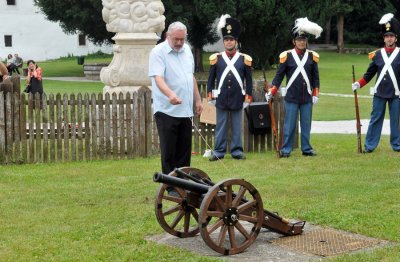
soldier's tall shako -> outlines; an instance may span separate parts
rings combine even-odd
[[[395,18],[393,14],[389,13],[383,16],[379,22],[379,23],[381,27],[381,32],[383,36],[393,34],[391,35],[395,35],[397,37],[400,32],[400,22]]]
[[[399,126],[400,104],[400,92],[399,88],[400,74],[400,58],[399,49],[397,46],[397,38],[400,32],[400,22],[395,18],[393,14],[389,13],[382,16],[379,24],[385,47],[369,53],[369,58],[371,62],[365,74],[356,82],[351,85],[353,91],[363,87],[377,75],[376,81],[372,90],[374,95],[373,100],[373,106],[364,147],[364,152],[371,153],[378,146],[385,114],[386,104],[389,106],[390,122],[390,143],[393,150],[400,152],[400,131]]]
[[[210,66],[208,82],[207,84],[208,100],[216,99],[215,105],[217,113],[216,118],[217,122],[215,131],[216,137],[215,147],[213,152],[212,161],[223,158],[226,152],[227,142],[228,120],[230,117],[232,126],[231,149],[231,154],[234,159],[244,159],[241,134],[242,109],[244,101],[249,103],[252,99],[252,72],[251,68],[252,62],[252,58],[246,54],[240,53],[237,49],[237,44],[241,30],[241,26],[239,21],[230,17],[229,15],[223,15],[220,19],[218,27],[222,35],[225,49],[225,52],[215,53],[210,56]]]
[[[283,52],[279,55],[280,63],[277,72],[272,82],[272,87],[266,96],[267,102],[277,91],[286,75],[286,95],[284,99],[285,103],[284,140],[280,153],[280,157],[288,157],[293,149],[298,112],[300,112],[301,140],[301,149],[304,156],[316,156],[315,152],[310,144],[310,137],[312,110],[312,106],[318,102],[318,97],[320,84],[318,67],[319,55],[315,52],[307,49],[308,39],[311,35],[319,37],[322,31],[321,27],[315,23],[310,21],[306,18],[298,18],[295,22],[292,32],[294,48]]]

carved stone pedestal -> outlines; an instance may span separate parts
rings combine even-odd
[[[113,40],[115,41],[115,45],[113,46],[114,54],[113,58],[109,66],[101,69],[100,78],[105,85],[103,89],[103,94],[116,92],[117,93],[123,92],[125,94],[128,92],[134,92],[142,86],[150,86],[151,82],[148,76],[148,66],[149,54],[151,50],[155,45],[159,38],[155,33],[117,33]]]

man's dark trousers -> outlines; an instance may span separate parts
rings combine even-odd
[[[173,117],[158,111],[154,116],[156,121],[160,141],[162,173],[167,174],[177,168],[186,166],[190,166],[192,137],[192,123],[189,117]]]

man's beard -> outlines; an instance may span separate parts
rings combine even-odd
[[[391,48],[397,47],[396,46],[396,42],[391,43],[393,44],[388,44],[387,42],[386,47]]]
[[[174,46],[173,49],[175,52],[179,52],[183,47],[183,46],[178,47]]]

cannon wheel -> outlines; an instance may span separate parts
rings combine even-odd
[[[200,208],[200,217],[201,225],[200,232],[203,239],[208,246],[217,252],[226,255],[236,254],[242,252],[255,241],[264,221],[262,200],[257,190],[249,183],[242,179],[229,179],[218,183],[210,189],[204,198]]]
[[[177,192],[179,196],[170,195],[167,190],[168,185],[164,184],[161,184],[156,195],[155,207],[155,211],[158,222],[164,230],[170,234],[181,238],[192,237],[199,233],[199,217],[198,210],[199,204],[197,208],[189,205],[187,199],[187,192],[181,188],[173,187],[176,193]],[[184,172],[195,174],[203,178],[210,180],[210,179],[206,173],[199,169],[188,167],[179,168]],[[176,172],[172,172],[168,175],[177,176]]]

